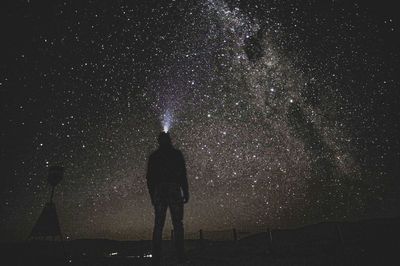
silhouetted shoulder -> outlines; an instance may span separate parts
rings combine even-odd
[[[182,152],[180,150],[173,148],[169,148],[171,149],[158,149],[151,153],[149,157],[150,159],[152,158],[156,158],[164,155],[167,154],[171,156],[183,156]]]
[[[176,154],[177,155],[183,156],[182,152],[180,150],[173,148],[173,150]]]
[[[164,150],[158,149],[154,151],[150,154],[149,158],[150,160],[155,159],[162,156],[165,152]]]
[[[184,160],[184,157],[182,152],[180,151],[182,150],[174,149],[174,157],[178,159],[179,160]]]
[[[157,152],[160,150],[156,150],[154,151],[150,154],[149,159],[151,159],[157,156]]]

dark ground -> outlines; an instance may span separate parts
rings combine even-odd
[[[348,223],[322,223],[294,229],[278,229],[260,233],[235,241],[186,240],[185,244],[188,262],[180,265],[337,265],[400,265],[399,251],[400,241],[400,217],[395,218],[379,219]],[[111,265],[151,265],[151,258],[147,257],[151,254],[151,241],[117,241],[102,239],[82,239],[64,242],[64,249],[61,242],[39,241],[29,241],[21,243],[1,243],[1,249],[2,265]],[[177,265],[174,261],[172,245],[171,241],[164,241],[164,265]]]

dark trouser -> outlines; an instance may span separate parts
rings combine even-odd
[[[183,216],[183,203],[176,203],[170,204],[166,202],[159,202],[154,205],[155,213],[155,220],[153,234],[153,259],[154,265],[159,265],[161,259],[162,239],[162,233],[165,222],[166,213],[169,206],[171,215],[174,231],[175,246],[177,254],[178,260],[182,260],[184,255],[184,239]]]

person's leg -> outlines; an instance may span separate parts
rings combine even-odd
[[[184,238],[183,217],[183,203],[179,203],[175,204],[171,204],[170,207],[171,216],[174,229],[174,234],[175,244],[178,260],[179,261],[183,261],[184,259]]]
[[[160,265],[161,260],[162,242],[162,236],[163,228],[165,221],[167,208],[167,204],[161,203],[159,203],[154,205],[155,215],[155,219],[153,232],[152,251],[152,257],[153,265]]]

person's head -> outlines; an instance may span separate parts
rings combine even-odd
[[[172,147],[172,144],[171,139],[169,133],[165,132],[161,132],[158,137],[158,142],[160,147],[164,148],[165,147]]]

